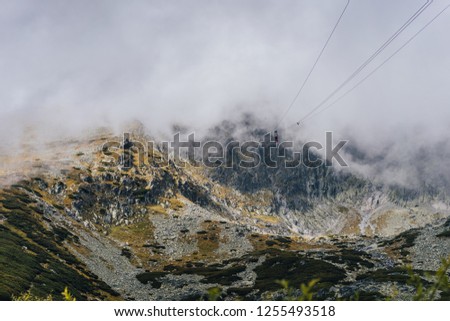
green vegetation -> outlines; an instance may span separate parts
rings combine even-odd
[[[257,275],[255,286],[260,292],[275,291],[279,289],[279,285],[275,280],[284,280],[297,289],[303,284],[308,284],[311,279],[319,279],[320,281],[315,284],[318,290],[328,288],[344,279],[346,275],[344,270],[332,264],[327,262],[306,257],[293,252],[271,249],[263,252],[269,256],[263,263],[254,270]],[[321,295],[317,298],[321,299]]]
[[[438,234],[437,237],[450,237],[450,229],[448,230],[447,230],[443,232]]]
[[[222,294],[222,289],[219,287],[213,287],[209,289],[208,288],[207,295],[208,301],[218,301]]]
[[[45,297],[41,297],[34,295],[31,293],[31,289],[22,294],[15,296],[13,294],[12,299],[14,301],[55,301],[55,298],[50,294]],[[64,301],[76,301],[76,299],[70,292],[68,288],[69,287],[65,287],[63,292],[61,294],[61,300]]]
[[[429,301],[438,299],[439,292],[440,294],[440,298],[446,300],[450,299],[450,287],[449,278],[447,272],[450,267],[450,257],[446,258],[448,259],[443,259],[441,265],[434,275],[426,272],[426,277],[431,281],[425,284],[423,280],[417,273],[416,275],[410,266],[407,269],[409,276],[408,283],[413,286],[417,290],[414,296],[414,300],[421,300]]]
[[[320,280],[318,279],[314,279],[310,281],[306,284],[302,283],[300,286],[301,295],[296,295],[294,294],[295,292],[293,288],[289,286],[289,282],[288,281],[283,279],[279,281],[276,283],[280,284],[283,290],[285,297],[284,295],[284,300],[291,301],[312,301],[316,293],[313,289]]]
[[[222,268],[215,266],[201,266],[181,267],[172,265],[166,267],[166,270],[170,270],[170,272],[152,272],[148,271],[137,275],[137,279],[144,284],[150,283],[153,287],[158,288],[160,287],[162,283],[159,279],[169,274],[175,275],[188,274],[195,274],[205,277],[199,282],[206,283],[217,283],[221,285],[231,285],[232,283],[241,279],[241,278],[235,274],[245,271],[245,266],[237,265],[226,268]]]
[[[373,263],[367,260],[369,257],[365,252],[347,249],[341,249],[340,252],[327,256],[326,259],[334,263],[343,264],[345,263],[350,270],[356,270],[362,267],[372,268],[374,265]]]
[[[358,275],[356,279],[359,281],[365,280],[369,281],[373,281],[378,283],[387,282],[393,282],[406,283],[408,280],[408,276],[404,268],[397,267],[399,268],[385,269],[379,269],[374,271],[370,271],[361,275]]]
[[[39,207],[33,199],[20,187],[16,187],[9,190],[3,190],[0,194],[0,214],[6,218],[0,226],[0,300],[10,300],[13,296],[19,297],[24,293],[30,298],[47,298],[55,293],[63,293],[65,284],[72,289],[73,297],[82,300],[93,298],[109,298],[119,296],[109,286],[99,280],[97,276],[88,271],[80,261],[68,251],[63,242],[77,243],[77,238],[61,226],[52,225],[43,215],[43,211],[35,211]]]
[[[391,276],[380,277],[387,271],[381,271],[373,274],[380,280],[387,281],[398,281],[405,282],[413,287],[413,293],[411,299],[416,301],[427,300],[425,301],[438,300],[450,300],[450,286],[448,272],[450,265],[450,257],[442,260],[442,264],[435,273],[426,273],[426,278],[430,281],[425,281],[421,275],[410,267],[396,269],[397,272],[407,273],[408,277],[403,274],[398,274],[396,279]],[[276,282],[280,285],[284,300],[292,301],[297,300],[304,301],[321,299],[315,291],[320,281],[319,279],[313,279],[307,283],[303,283],[299,285],[300,295],[297,287],[293,287],[287,279]],[[352,297],[344,298],[335,297],[330,299],[344,300],[342,299],[353,300],[380,300],[382,298],[378,292],[363,292],[355,292]],[[391,296],[384,299],[395,300],[399,294],[397,289]],[[268,299],[273,298],[277,291],[272,291],[267,294]]]
[[[119,294],[115,292],[88,270],[68,249],[80,247],[79,238],[68,230],[63,222],[51,218],[55,209],[62,211],[64,206],[76,206],[83,218],[89,220],[110,238],[124,243],[121,254],[129,259],[132,264],[149,270],[136,276],[138,280],[155,288],[161,288],[165,276],[188,274],[201,276],[200,283],[205,287],[214,286],[205,293],[191,293],[191,299],[206,298],[211,300],[234,299],[258,300],[264,298],[279,300],[367,300],[404,299],[409,295],[416,300],[450,300],[448,273],[450,259],[444,260],[441,268],[434,275],[423,271],[402,268],[374,255],[367,254],[366,250],[351,241],[337,238],[327,246],[313,247],[294,238],[253,234],[247,236],[255,246],[253,251],[244,255],[223,260],[216,254],[220,244],[227,241],[222,232],[230,228],[225,221],[204,220],[201,226],[180,229],[179,237],[197,245],[194,255],[174,258],[164,253],[165,246],[173,246],[162,239],[154,240],[155,228],[150,222],[153,216],[181,208],[184,204],[175,198],[172,190],[177,191],[204,207],[214,208],[214,204],[208,197],[208,193],[201,189],[195,189],[191,183],[168,183],[162,178],[155,179],[154,183],[161,186],[149,188],[146,180],[131,179],[131,183],[119,183],[108,173],[91,177],[89,181],[75,169],[70,184],[66,179],[63,184],[67,184],[66,193],[53,194],[58,180],[47,183],[38,180],[33,183],[23,182],[0,192],[0,299],[29,300],[77,300],[118,298]],[[392,239],[377,239],[379,246],[387,249],[386,254],[392,256],[392,262],[406,262],[408,250],[415,242],[421,230],[409,230]],[[127,199],[127,208],[134,216],[121,225],[123,221],[113,219],[107,204],[113,195],[121,201]],[[254,262],[251,266],[256,275],[255,282],[247,282],[247,273],[242,273]],[[437,237],[450,237],[448,225]],[[345,213],[349,208],[343,207],[338,210]],[[134,209],[143,209],[138,215]],[[68,204],[61,202],[64,197]]]

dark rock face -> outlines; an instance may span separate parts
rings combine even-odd
[[[263,166],[251,169],[247,169],[239,167],[231,168],[220,167],[214,170],[211,177],[222,184],[233,187],[244,193],[254,193],[258,191],[266,189],[272,191],[281,197],[281,199],[274,198],[273,200],[275,212],[279,209],[281,200],[285,200],[286,205],[289,209],[302,211],[310,209],[316,201],[328,198],[334,198],[341,192],[346,191],[350,188],[363,191],[369,187],[368,183],[349,174],[341,173],[337,173],[333,170],[323,165],[317,168],[308,168],[304,166],[300,166],[296,168],[270,168]]]

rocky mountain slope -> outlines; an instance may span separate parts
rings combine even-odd
[[[147,164],[135,166],[124,170],[113,157],[104,156],[101,146],[112,137],[100,136],[90,141],[72,142],[61,162],[52,167],[50,161],[34,159],[21,169],[21,180],[12,185],[6,183],[0,192],[0,260],[1,266],[0,297],[4,300],[30,289],[38,295],[61,292],[67,285],[78,299],[107,299],[170,300],[205,298],[208,289],[219,287],[222,299],[277,299],[283,296],[278,280],[285,279],[294,288],[313,279],[319,279],[317,299],[352,298],[356,292],[361,299],[383,299],[400,290],[399,299],[410,297],[411,293],[404,265],[411,264],[418,274],[437,269],[441,259],[450,256],[450,214],[449,201],[443,193],[431,188],[419,190],[377,184],[348,172],[334,170],[324,166],[312,169],[301,166],[297,168],[210,168],[190,166],[180,167],[171,162],[165,168],[150,158]],[[440,294],[445,300],[450,294],[444,291]],[[9,172],[8,179],[18,174]],[[154,157],[162,156],[155,149]]]

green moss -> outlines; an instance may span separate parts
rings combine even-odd
[[[32,295],[39,297],[46,297],[50,294],[57,294],[62,292],[66,286],[70,288],[77,300],[86,300],[88,296],[100,298],[107,293],[112,296],[118,295],[94,275],[86,270],[83,264],[66,249],[61,243],[66,240],[76,241],[76,237],[64,228],[48,222],[51,226],[44,225],[42,214],[35,212],[33,206],[23,205],[33,203],[26,194],[14,190],[7,193],[1,193],[2,203],[13,204],[20,204],[19,208],[2,213],[7,217],[6,223],[0,226],[0,264],[1,268],[0,289],[0,300],[9,300],[13,296],[30,290]]]
[[[237,274],[246,270],[244,266],[234,266],[229,268],[223,269],[217,269],[213,268],[209,271],[202,274],[206,277],[200,282],[205,283],[218,283],[222,285],[231,285],[232,283],[241,279]]]
[[[392,269],[379,269],[374,271],[370,271],[356,277],[357,280],[367,280],[377,282],[397,282],[402,284],[406,284],[409,279],[409,277],[406,270],[402,268],[394,268]]]
[[[447,230],[443,232],[436,235],[438,237],[450,237],[450,230]]]
[[[265,244],[270,247],[278,244],[276,241],[272,240],[267,240],[266,239]]]
[[[338,211],[341,213],[346,214],[350,211],[349,210],[347,207],[343,206],[338,206]]]
[[[223,268],[217,265],[213,266],[204,266],[198,262],[191,262],[193,263],[188,263],[184,266],[168,265],[165,267],[163,272],[145,272],[137,275],[138,280],[143,283],[146,284],[150,282],[154,287],[158,286],[158,279],[168,274],[177,275],[185,274],[198,275],[205,277],[199,282],[206,283],[210,283],[214,284],[217,283],[223,285],[231,285],[232,283],[242,279],[237,274],[246,270],[245,266],[239,265]]]
[[[335,253],[331,255],[326,256],[325,259],[334,263],[345,264],[348,269],[353,270],[357,270],[362,267],[373,268],[374,264],[366,259],[370,258],[365,252],[347,249],[341,249],[340,251]]]
[[[386,300],[387,298],[386,296],[377,291],[359,291],[357,294],[357,300],[360,301],[377,301]],[[349,298],[349,300],[356,299],[354,298]]]
[[[398,243],[401,243],[401,248],[409,248],[413,246],[414,246],[416,238],[418,237],[420,233],[419,231],[415,229],[411,229],[404,232],[398,235],[394,238],[389,240],[379,242],[379,245],[384,246],[390,245],[390,246],[394,245]]]
[[[130,249],[126,248],[122,248],[121,251],[121,255],[127,257],[125,258],[131,259],[132,257],[132,251],[131,253]]]
[[[280,237],[276,237],[275,240],[281,243],[283,243],[287,244],[292,243],[292,241],[289,237],[285,237],[279,236]]]
[[[237,296],[238,298],[245,299],[245,297],[251,293],[254,289],[251,287],[247,287],[239,288],[235,287],[231,287],[227,289],[227,295],[233,296]]]
[[[273,250],[267,253],[270,256],[261,265],[255,268],[257,276],[255,284],[255,288],[259,289],[261,292],[278,290],[280,287],[277,281],[284,279],[294,288],[299,288],[301,284],[305,284],[314,279],[319,279],[320,281],[316,287],[320,289],[328,288],[342,280],[346,277],[345,271],[330,263],[306,257],[292,252]]]
[[[165,272],[143,272],[145,273],[138,274],[136,277],[141,283],[146,284],[150,283],[150,284],[153,288],[157,288],[159,289],[161,287],[162,283],[159,279],[168,274]]]

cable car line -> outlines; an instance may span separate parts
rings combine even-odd
[[[347,2],[338,19],[334,26],[325,43],[310,70],[292,101],[288,107],[282,115],[277,123],[276,127],[278,127],[281,122],[293,106],[303,90],[309,79],[325,50],[332,37],[344,15],[351,0],[347,0]]]
[[[382,52],[413,22],[426,10],[433,1],[434,0],[427,0],[400,28],[387,40],[362,64],[345,80],[323,100],[302,118],[296,124],[300,125],[303,121],[309,117],[316,111],[324,105],[337,93],[346,85],[357,76],[360,72],[364,70],[370,62],[371,62]]]
[[[309,118],[309,119],[314,117],[325,111],[330,108],[342,99],[368,79],[376,72],[380,69],[397,54],[403,49],[421,33],[430,25],[450,7],[450,4],[445,7],[427,23],[420,29],[411,37],[400,47],[380,64],[366,76],[357,83],[343,94],[326,107],[318,111],[314,114],[310,115],[310,117],[306,117],[302,120],[304,121]]]

